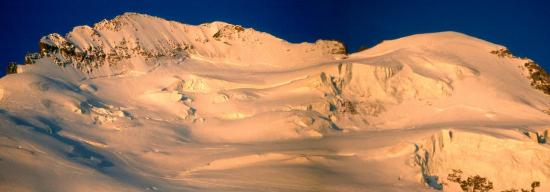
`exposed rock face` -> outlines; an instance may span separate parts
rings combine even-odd
[[[546,144],[548,141],[549,137],[548,133],[548,129],[541,131],[526,131],[523,133],[527,136],[532,140],[541,144]]]
[[[521,68],[526,72],[526,76],[530,81],[533,88],[540,90],[546,94],[550,96],[550,76],[540,65],[536,63],[532,60],[528,58],[520,58],[515,56],[506,48],[495,50],[490,52],[500,57],[525,60],[525,62]]]
[[[509,50],[505,48],[500,48],[502,49],[499,49],[489,52],[496,55],[500,57],[514,58],[518,58],[514,56]]]
[[[8,74],[12,74],[17,73],[17,65],[14,63],[9,63],[7,67],[7,69],[6,73]]]
[[[61,66],[72,65],[85,72],[91,72],[96,68],[106,64],[111,65],[115,65],[119,62],[125,59],[129,59],[133,57],[141,57],[147,59],[152,58],[156,58],[164,56],[174,56],[180,54],[184,54],[183,51],[188,47],[182,47],[180,44],[168,45],[169,49],[164,49],[160,51],[152,52],[144,50],[139,41],[136,40],[131,43],[124,38],[118,42],[114,42],[108,50],[105,50],[103,45],[94,45],[83,47],[73,43],[58,34],[51,34],[42,38],[39,44],[41,58],[46,58],[50,59],[55,63]],[[33,57],[28,61],[32,61],[37,59],[34,53]]]
[[[539,65],[530,59],[529,61],[524,64],[524,66],[527,70],[529,74],[529,78],[531,81],[531,86],[542,91],[546,94],[550,95],[550,75]]]
[[[217,32],[212,36],[214,38],[219,41],[223,39],[233,39],[241,37],[239,35],[240,33],[245,31],[245,30],[242,26],[234,25],[225,25]]]
[[[37,59],[39,59],[41,57],[39,53],[28,53],[27,55],[26,53],[24,60],[24,64],[35,64]]]

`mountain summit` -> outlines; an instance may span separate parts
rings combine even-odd
[[[364,51],[348,54],[344,45],[338,41],[319,40],[314,43],[290,43],[266,33],[223,22],[214,22],[194,26],[136,13],[127,13],[110,20],[104,20],[94,25],[76,27],[66,35],[50,34],[39,40],[40,51],[26,56],[24,65],[17,65],[11,74],[0,79],[0,179],[1,191],[278,191],[423,191],[436,190],[455,191],[471,187],[500,190],[525,189],[550,190],[550,147],[547,142],[550,125],[550,76],[531,59],[515,57],[505,47],[456,32],[419,34],[387,41]]]
[[[268,34],[256,31],[252,29],[221,22],[214,22],[193,26],[146,15],[134,13],[126,13],[111,20],[103,20],[92,27],[86,26],[76,27],[64,37],[58,34],[51,34],[42,38],[40,42],[40,55],[52,59],[59,65],[74,64],[79,68],[87,72],[91,72],[98,67],[129,61],[137,62],[162,57],[173,57],[179,55],[206,58],[213,61],[226,63],[259,70],[275,68],[280,69],[302,65],[346,54],[345,47],[340,42],[320,40],[314,43],[292,44]]]

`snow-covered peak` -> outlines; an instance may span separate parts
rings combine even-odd
[[[491,51],[506,48],[503,46],[499,45],[474,37],[462,33],[451,31],[444,31],[446,32],[441,32],[418,34],[408,36],[392,40],[387,40],[373,47],[354,54],[352,55],[359,56],[381,54],[398,50],[414,50],[418,51],[427,50],[456,49],[467,47],[471,48],[480,53],[488,53]]]
[[[385,42],[368,50],[346,56],[342,43],[323,40],[312,43],[293,44],[263,32],[222,22],[214,22],[193,26],[137,13],[127,13],[110,20],[104,20],[93,26],[78,26],[65,36],[51,34],[41,39],[40,54],[30,54],[24,59],[29,65],[12,66],[18,73],[0,78],[0,179],[0,191],[183,191],[257,191],[262,188],[283,191],[427,191],[429,187],[451,191],[460,191],[454,179],[459,172],[465,177],[493,182],[495,192],[538,185],[542,191],[550,191],[550,148],[548,142],[550,102],[550,76],[531,60],[515,57],[504,47],[459,33],[447,32],[415,35]]]
[[[306,43],[294,44],[268,34],[240,26],[217,21],[194,26],[147,15],[134,13],[126,13],[109,20],[103,20],[92,27],[86,26],[76,27],[64,37],[57,34],[48,35],[41,39],[41,52],[43,56],[48,57],[60,64],[64,65],[71,64],[87,72],[106,64],[115,65],[122,61],[130,59],[144,61],[153,58],[182,55],[201,58],[215,62],[222,62],[228,64],[224,67],[246,67],[251,70],[272,69],[282,69],[301,66],[307,63],[332,59],[345,54],[345,47],[341,42],[321,40],[314,43]]]

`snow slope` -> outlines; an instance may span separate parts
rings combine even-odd
[[[539,191],[550,191],[550,146],[546,143],[550,120],[550,97],[531,85],[532,77],[525,64],[532,61],[494,52],[505,47],[455,32],[419,34],[385,42],[361,52],[346,55],[344,46],[340,42],[320,40],[314,43],[293,44],[265,33],[222,22],[216,22],[193,26],[142,14],[127,13],[110,20],[105,20],[93,25],[76,27],[66,35],[51,34],[40,40],[40,53],[28,56],[27,65],[18,65],[18,73],[0,78],[0,191],[428,191],[433,190],[460,191],[460,187],[446,177],[455,169],[463,171],[465,177],[479,175],[491,181],[495,190],[530,188],[532,182],[540,181]]]

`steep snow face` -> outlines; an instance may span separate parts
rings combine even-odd
[[[433,111],[432,115],[441,117],[441,122],[457,118],[452,115],[459,111],[466,112],[470,115],[464,118],[471,120],[477,116],[485,116],[489,119],[497,120],[500,115],[509,116],[504,119],[520,117],[516,111],[532,111],[542,115],[548,106],[548,96],[544,95],[544,89],[536,90],[537,86],[528,86],[533,78],[526,74],[525,65],[533,61],[515,57],[504,57],[494,54],[494,50],[501,50],[506,48],[485,41],[454,32],[441,32],[443,33],[421,34],[384,42],[370,49],[350,55],[348,60],[362,68],[353,71],[361,71],[359,76],[351,79],[352,84],[349,88],[351,93],[369,96],[379,101],[389,100],[395,103],[407,103],[413,105],[395,105],[396,112],[405,113],[414,105],[414,111],[427,109]],[[407,115],[408,121],[418,123],[421,119],[428,120],[424,117],[417,119],[412,115]],[[512,109],[511,105],[518,106]]]
[[[40,39],[40,53],[26,56],[26,65],[17,66],[18,73],[0,78],[0,170],[0,191],[70,191],[89,190],[112,191],[256,191],[260,189],[283,191],[392,191],[461,190],[446,176],[459,168],[465,177],[479,175],[493,182],[495,189],[528,188],[530,183],[538,181],[542,191],[550,191],[548,164],[550,160],[547,134],[550,124],[550,98],[544,91],[548,81],[533,61],[512,56],[504,47],[456,32],[420,34],[389,41],[362,52],[346,55],[343,44],[332,41],[294,44],[255,30],[221,22],[192,26],[145,15],[130,13],[94,25],[77,27],[65,36],[52,34]]]
[[[432,179],[439,177],[439,182],[444,182],[450,187],[459,188],[458,183],[454,183],[445,179],[449,175],[453,173],[453,170],[459,170],[465,175],[464,180],[469,176],[481,175],[491,181],[507,181],[493,186],[494,191],[502,191],[512,189],[529,189],[533,182],[548,183],[550,178],[547,174],[550,170],[547,159],[550,159],[548,152],[548,147],[541,145],[536,142],[521,142],[526,139],[522,133],[515,131],[505,131],[501,130],[495,134],[485,134],[473,133],[467,130],[442,130],[416,145],[416,149],[415,162],[420,166],[423,171],[423,176],[425,180],[435,186],[441,185]],[[484,162],[479,160],[484,158]],[[502,161],[505,159],[510,161]]]
[[[285,69],[296,67],[344,55],[346,51],[343,45],[339,42],[322,40],[313,43],[292,44],[266,33],[256,31],[252,29],[221,22],[208,23],[197,26],[188,25],[151,16],[133,13],[127,13],[110,20],[103,20],[92,27],[86,26],[76,27],[64,37],[57,34],[51,34],[41,39],[40,44],[40,51],[42,55],[54,60],[61,65],[73,64],[87,72],[93,71],[95,67],[106,65],[115,65],[125,60],[132,60],[131,65],[136,63],[135,59],[143,61],[161,57],[173,57],[179,55],[204,58],[214,62],[221,62],[226,67],[233,67],[246,68],[250,70]]]

